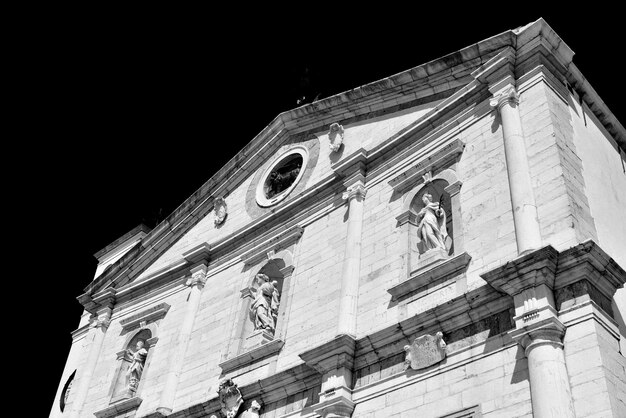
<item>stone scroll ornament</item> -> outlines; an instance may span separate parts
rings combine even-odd
[[[222,224],[225,220],[227,216],[227,207],[226,203],[224,199],[220,197],[215,200],[214,205],[214,223],[216,226]]]
[[[344,129],[341,124],[336,123],[330,124],[328,136],[330,142],[329,146],[332,152],[337,152],[341,146],[343,142],[344,134]]]
[[[414,370],[418,370],[438,363],[446,358],[445,342],[443,340],[443,335],[441,332],[437,332],[435,336],[425,335],[419,337],[415,339],[412,345],[406,345],[404,349],[406,353],[405,364],[405,369],[406,371],[409,367]]]
[[[236,417],[241,406],[244,402],[242,395],[237,386],[232,379],[228,378],[222,381],[219,386],[218,391],[221,408],[221,413],[227,418],[232,418]]]

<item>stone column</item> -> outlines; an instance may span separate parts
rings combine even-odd
[[[174,352],[172,355],[164,386],[157,411],[163,415],[168,415],[172,412],[178,383],[182,368],[185,355],[189,342],[190,336],[199,305],[202,290],[206,281],[206,275],[207,265],[202,264],[191,269],[191,277],[186,284],[190,289],[187,305],[183,321],[180,325],[180,331],[176,343]]]
[[[559,320],[553,290],[555,286],[556,272],[558,263],[558,252],[550,245],[507,262],[502,266],[480,275],[494,288],[513,297],[515,312],[514,320],[516,328],[510,332],[511,337],[520,344],[525,351],[528,360],[529,380],[534,418],[575,418],[570,384],[566,367],[563,340],[566,328]]]
[[[349,335],[354,337],[356,334],[356,321],[359,280],[361,256],[361,238],[364,200],[366,193],[363,177],[359,176],[360,178],[352,183],[343,195],[343,199],[349,201],[349,216],[347,228],[345,256],[343,264],[341,284],[340,304],[338,317],[339,321],[337,335]]]
[[[490,103],[493,107],[497,107],[500,113],[504,140],[504,146],[510,190],[518,253],[523,254],[531,250],[538,249],[541,245],[541,237],[536,205],[531,181],[521,121],[518,107],[519,97],[513,85],[508,84],[505,88],[496,93]]]
[[[521,330],[512,331],[512,336],[524,349],[528,362],[528,366],[533,416],[537,418],[574,418],[575,416],[569,379],[566,367],[562,340],[565,333],[565,326],[556,318],[552,317]]]
[[[92,376],[96,366],[107,329],[110,323],[112,308],[108,307],[92,319],[90,325],[90,331],[87,338],[91,339],[87,360],[83,366],[77,386],[75,390],[75,395],[72,404],[70,418],[77,418],[79,417],[87,395]]]

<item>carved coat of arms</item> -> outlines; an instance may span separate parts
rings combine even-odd
[[[242,395],[237,386],[231,379],[224,379],[219,386],[218,391],[222,414],[227,418],[234,418],[237,414],[244,401]]]
[[[406,353],[405,364],[405,370],[410,367],[414,370],[418,370],[440,362],[446,357],[445,343],[443,340],[443,335],[441,332],[437,332],[435,336],[425,335],[419,337],[415,339],[412,345],[406,345],[404,349]]]

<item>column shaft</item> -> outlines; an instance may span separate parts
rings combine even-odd
[[[529,375],[533,413],[534,418],[575,418],[572,400],[570,385],[565,363],[564,353],[562,344],[547,340],[536,339],[525,349],[528,360]]]
[[[348,199],[349,203],[349,216],[347,228],[345,257],[342,272],[338,330],[337,335],[345,335],[356,336],[356,321],[361,255],[361,240],[364,198],[366,191],[362,182],[358,182],[357,184],[349,188],[344,195],[344,199]]]
[[[541,237],[534,194],[531,181],[521,120],[517,104],[518,97],[514,87],[510,87],[495,97],[492,102],[492,106],[497,106],[500,111],[504,141],[504,146],[510,190],[518,253],[522,254],[534,249],[538,249],[541,245]]]

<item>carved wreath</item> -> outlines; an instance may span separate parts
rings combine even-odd
[[[332,152],[337,152],[341,146],[343,142],[344,134],[344,128],[339,123],[334,123],[330,125],[328,134],[330,143],[329,146]]]

